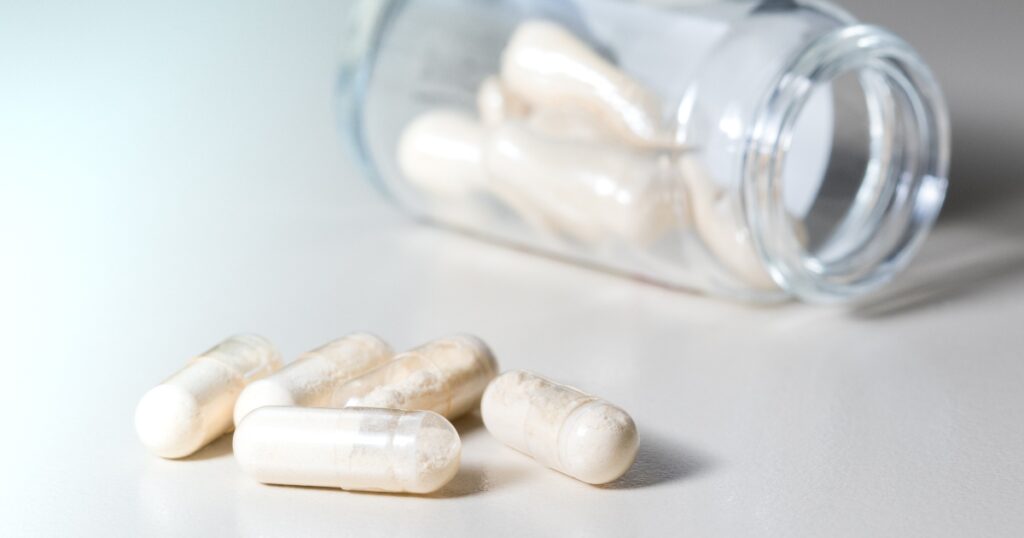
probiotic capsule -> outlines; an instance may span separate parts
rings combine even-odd
[[[401,170],[412,184],[430,194],[445,199],[462,199],[486,187],[481,166],[480,144],[484,131],[480,123],[473,117],[461,112],[446,110],[432,110],[417,116],[403,131],[397,150],[397,161]]]
[[[754,288],[769,290],[778,288],[756,248],[750,229],[746,224],[741,201],[718,186],[698,160],[690,156],[685,156],[678,161],[682,178],[690,188],[695,227],[708,250],[733,275]],[[803,220],[791,218],[790,223],[796,241],[806,248],[807,232]]]
[[[459,417],[477,405],[486,386],[498,371],[496,360],[487,345],[481,339],[468,335],[457,335],[432,341],[400,355],[382,366],[342,386],[334,398],[348,406],[434,411],[450,419]]]
[[[262,483],[290,485],[333,487],[349,490],[424,493],[435,491],[450,481],[459,469],[461,444],[457,431],[446,419],[432,412],[368,408],[333,409],[290,407],[262,407],[243,418],[234,436],[234,454],[245,473]]]
[[[280,354],[268,340],[256,335],[236,335],[225,340],[206,352],[192,359],[187,366],[145,394],[136,408],[135,425],[139,439],[152,452],[164,458],[179,458],[191,454],[232,428],[232,412],[238,395],[247,384],[276,370],[281,366]]]
[[[390,360],[395,353],[387,343],[372,334],[356,333],[337,339],[304,354],[280,370],[247,386],[238,398],[234,408],[234,424],[239,424],[246,414],[259,407],[276,406],[341,407],[331,400],[332,393],[338,386]]]
[[[530,109],[523,100],[508,90],[499,76],[488,76],[479,86],[477,94],[477,109],[480,120],[486,127],[495,127],[507,122],[518,122],[523,123],[536,133],[553,138],[598,141],[609,143],[619,143],[618,139],[614,132],[615,128],[604,116],[583,105],[571,101],[561,102],[555,107],[542,107]]]
[[[526,116],[529,112],[528,108],[524,102],[505,88],[499,76],[492,75],[484,79],[479,86],[477,94],[477,110],[481,121],[486,125],[497,125],[504,121],[512,119],[519,119]]]
[[[490,188],[505,199],[513,198],[527,202],[518,204],[535,208],[560,230],[574,239],[586,243],[599,243],[609,238],[622,238],[632,242],[646,243],[662,235],[666,230],[685,221],[687,217],[681,189],[674,188],[676,172],[671,165],[670,153],[664,151],[634,148],[597,141],[557,139],[537,135],[523,125],[511,122],[492,129],[484,145],[484,166],[490,175]]]
[[[486,388],[481,405],[483,421],[489,432],[505,444],[530,456],[547,466],[587,483],[600,484],[610,482],[622,476],[634,461],[638,447],[638,436],[634,422],[625,411],[605,401],[573,388],[525,371],[511,371],[498,377]]]
[[[657,96],[596,53],[566,29],[550,21],[530,20],[521,24],[512,35],[502,55],[501,76],[504,88],[518,96],[531,108],[562,108],[567,106],[588,108],[602,117],[618,131],[623,140],[633,144],[646,145],[659,145],[670,140],[660,125],[661,105]]]

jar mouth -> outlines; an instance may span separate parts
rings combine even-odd
[[[946,193],[949,147],[949,128],[945,104],[936,81],[924,63],[906,43],[884,29],[868,25],[854,25],[835,30],[815,40],[795,56],[767,94],[754,123],[744,156],[742,202],[754,243],[773,279],[786,291],[807,302],[835,302],[869,293],[886,283],[909,263],[940,211]],[[785,189],[784,166],[793,138],[794,126],[814,92],[849,74],[855,77],[864,101],[866,120],[866,165],[857,185],[853,185],[842,216],[813,249],[802,229],[803,222],[789,214],[782,195]],[[842,183],[846,178],[831,178]]]

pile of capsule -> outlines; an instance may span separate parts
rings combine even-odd
[[[499,367],[489,347],[481,339],[464,334],[438,339],[397,355],[385,341],[371,334],[357,333],[337,339],[304,354],[283,368],[279,352],[267,339],[254,335],[235,335],[189,361],[185,367],[141,397],[134,417],[139,440],[153,453],[164,458],[184,458],[234,428],[234,455],[245,473],[262,483],[405,493],[428,493],[438,490],[458,474],[462,442],[451,421],[479,407],[487,430],[502,442],[569,476],[593,484],[609,483],[624,474],[634,461],[639,441],[633,420],[623,410],[591,395],[522,370],[497,375]]]
[[[515,28],[502,54],[499,72],[484,79],[477,91],[476,116],[453,108],[431,108],[410,120],[398,142],[396,161],[404,176],[438,208],[470,206],[481,192],[498,199],[532,229],[545,236],[563,238],[576,245],[600,245],[607,241],[646,247],[673,233],[692,229],[709,253],[736,277],[757,288],[774,289],[776,285],[761,262],[743,220],[739,199],[711,176],[695,150],[677,139],[680,135],[662,120],[662,103],[658,95],[614,65],[565,28],[551,21],[527,20]],[[792,223],[803,237],[802,221]]]

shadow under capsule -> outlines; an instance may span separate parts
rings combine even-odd
[[[640,442],[635,462],[623,476],[612,482],[598,486],[604,489],[635,489],[655,486],[692,478],[710,470],[713,466],[710,458],[689,447],[659,435],[641,432]]]
[[[218,458],[232,454],[233,433],[228,433],[219,437],[196,452],[179,460],[184,462],[209,460]]]

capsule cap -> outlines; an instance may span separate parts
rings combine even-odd
[[[596,484],[608,483],[622,476],[634,462],[637,453],[639,439],[634,421],[624,410],[602,400],[596,400],[579,407],[571,414],[563,425],[559,442],[561,470],[567,474],[587,483]]]
[[[195,397],[187,391],[177,386],[169,384],[161,384],[148,391],[138,403],[135,413],[135,426],[138,437],[144,446],[156,455],[166,458],[180,458],[190,455],[205,444],[205,437],[201,407]]]

